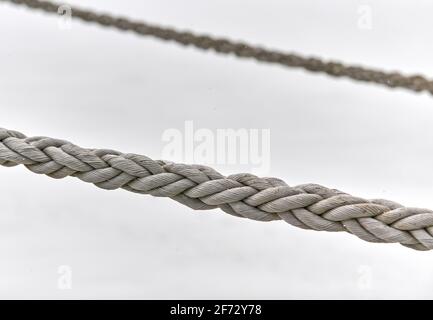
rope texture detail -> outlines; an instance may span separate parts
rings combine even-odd
[[[190,45],[203,50],[211,50],[224,54],[232,54],[238,57],[254,59],[258,61],[277,64],[289,67],[301,68],[309,71],[328,74],[332,76],[349,78],[355,80],[374,83],[393,88],[397,87],[404,88],[417,92],[424,91],[433,93],[433,81],[420,75],[403,75],[397,72],[386,72],[371,68],[366,68],[353,65],[347,65],[337,62],[307,57],[295,54],[266,49],[241,42],[236,42],[222,38],[216,38],[205,35],[199,35],[189,32],[178,31],[173,29],[130,20],[126,18],[116,17],[105,14],[100,14],[90,11],[72,7],[72,17],[88,22],[92,22],[104,26],[126,31],[131,31],[140,35],[149,36],[168,41],[172,41],[186,46]],[[58,10],[61,5],[49,1],[29,0],[0,0],[4,2],[10,2],[51,13],[58,14]]]
[[[283,220],[296,227],[321,231],[346,231],[366,241],[380,243],[398,243],[417,250],[433,250],[433,210],[404,207],[394,202],[386,200],[367,200],[315,184],[306,184],[290,187],[282,180],[275,178],[261,178],[246,173],[224,176],[207,166],[178,164],[160,160],[153,160],[143,155],[127,154],[105,149],[84,149],[64,140],[42,137],[27,137],[19,132],[0,128],[0,165],[10,167],[22,164],[34,173],[43,174],[57,179],[72,176],[101,188],[109,190],[121,188],[132,192],[160,197],[169,197],[195,210],[204,210],[218,208],[231,215],[261,221]]]

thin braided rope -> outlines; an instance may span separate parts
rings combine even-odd
[[[346,231],[366,241],[380,243],[398,243],[417,250],[433,250],[433,210],[404,207],[394,202],[386,200],[369,200],[353,196],[334,189],[330,189],[316,184],[305,184],[291,187],[278,178],[261,178],[246,173],[231,175],[226,177],[207,166],[178,164],[160,160],[154,160],[142,155],[121,153],[113,150],[99,149],[84,149],[67,141],[45,137],[27,137],[21,133],[0,128],[0,165],[10,167],[22,164],[34,173],[43,174],[58,179],[71,176],[105,189],[112,190],[121,188],[135,193],[148,194],[158,197],[169,197],[195,210],[205,210],[219,208],[232,215],[260,221],[282,220],[296,227],[321,231]]]
[[[88,22],[92,22],[102,26],[111,27],[121,30],[134,32],[140,35],[149,36],[168,41],[172,41],[187,46],[189,45],[204,50],[211,50],[224,54],[233,54],[238,57],[254,59],[258,61],[277,64],[289,67],[301,68],[309,71],[323,73],[337,77],[344,77],[359,81],[375,83],[393,88],[397,87],[404,88],[417,92],[424,91],[433,93],[433,81],[420,75],[403,75],[398,72],[387,72],[376,69],[344,64],[332,61],[327,61],[317,58],[306,57],[296,54],[266,49],[241,42],[236,42],[222,38],[216,38],[205,35],[199,35],[189,32],[178,31],[173,29],[136,21],[121,17],[115,17],[105,14],[100,14],[87,10],[72,7],[72,17]],[[4,2],[9,2],[57,14],[61,5],[50,1],[28,0],[0,0]]]

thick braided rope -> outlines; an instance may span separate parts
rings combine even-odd
[[[142,155],[121,153],[116,151],[103,149],[84,149],[64,140],[42,137],[27,137],[21,133],[0,128],[0,165],[8,167],[23,164],[33,173],[44,174],[57,179],[72,176],[101,188],[111,190],[121,188],[133,192],[161,197],[169,197],[193,209],[200,210],[212,209],[217,207],[232,215],[260,221],[282,220],[296,227],[321,231],[347,231],[366,241],[380,243],[398,243],[417,250],[433,250],[433,211],[425,209],[403,207],[397,203],[385,200],[367,200],[315,184],[307,184],[291,187],[278,178],[260,178],[250,174],[237,174],[226,177],[206,166],[178,164],[152,159]]]
[[[344,77],[365,82],[370,82],[394,88],[395,87],[405,88],[416,92],[425,91],[433,93],[433,81],[419,75],[403,75],[397,72],[385,72],[380,70],[351,65],[347,65],[332,61],[325,61],[321,59],[305,57],[297,54],[287,53],[262,48],[241,42],[236,42],[222,38],[216,38],[205,35],[199,35],[189,32],[178,31],[173,29],[130,20],[126,18],[115,17],[105,14],[100,14],[86,10],[72,7],[72,17],[88,22],[92,22],[103,26],[112,27],[120,30],[131,31],[137,34],[175,42],[187,46],[189,45],[204,50],[213,50],[218,53],[233,54],[238,57],[254,59],[258,61],[305,69],[309,71],[324,73],[337,77]],[[31,8],[40,9],[46,12],[57,14],[61,5],[50,1],[28,0],[0,0],[6,2],[23,5]]]

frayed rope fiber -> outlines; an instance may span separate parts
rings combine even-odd
[[[366,241],[380,243],[399,243],[407,247],[418,250],[433,250],[433,211],[425,209],[409,208],[387,200],[369,200],[352,196],[343,192],[314,184],[305,184],[291,187],[278,178],[262,178],[246,173],[231,175],[226,177],[207,166],[178,164],[160,160],[154,160],[142,155],[128,154],[106,149],[84,149],[67,141],[45,137],[27,137],[19,132],[0,128],[0,165],[7,167],[23,165],[32,172],[49,176],[57,179],[72,176],[101,188],[109,190],[121,188],[131,192],[171,198],[195,210],[205,210],[219,208],[230,215],[261,221],[283,220],[296,227],[321,231],[346,231]]]

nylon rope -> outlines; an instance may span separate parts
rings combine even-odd
[[[369,200],[353,196],[335,189],[331,189],[315,184],[305,184],[291,187],[279,178],[260,178],[251,174],[244,173],[224,176],[208,166],[179,164],[158,160],[153,160],[143,155],[129,154],[103,149],[87,149],[79,147],[67,141],[44,137],[27,137],[19,132],[0,128],[0,165],[9,167],[23,165],[32,172],[59,179],[71,176],[104,189],[112,190],[121,188],[128,191],[160,197],[168,197],[196,210],[206,210],[218,208],[231,215],[261,221],[282,220],[296,227],[320,231],[329,231],[333,232],[346,231],[365,241],[380,243],[399,243],[407,247],[418,250],[433,250],[433,211],[425,209],[405,207],[397,203],[386,200]]]
[[[172,41],[185,46],[191,46],[205,50],[211,50],[223,54],[232,54],[238,57],[254,59],[258,61],[282,65],[287,67],[300,68],[313,72],[324,73],[331,76],[348,78],[359,81],[375,83],[392,88],[398,87],[417,92],[425,91],[433,94],[433,81],[421,75],[404,75],[398,72],[390,72],[332,61],[325,61],[319,58],[307,57],[293,53],[287,53],[267,49],[241,42],[237,42],[222,38],[218,38],[170,28],[129,19],[122,17],[117,17],[107,14],[101,14],[88,10],[68,6],[71,10],[71,17],[103,26],[125,31],[130,31],[143,36],[149,36],[168,41]],[[57,15],[64,4],[58,4],[50,1],[30,0],[0,0],[40,10]]]

